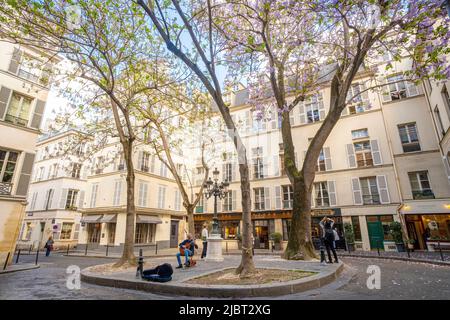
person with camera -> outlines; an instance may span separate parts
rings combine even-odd
[[[333,263],[332,260],[330,250],[333,252],[334,259],[335,259],[334,263],[338,263],[338,259],[336,251],[334,247],[334,245],[335,235],[333,230],[334,220],[331,219],[327,217],[324,217],[320,222],[319,224],[322,230],[322,240],[325,245],[325,247],[327,251],[328,259],[328,263]]]

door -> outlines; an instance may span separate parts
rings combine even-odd
[[[100,241],[101,224],[99,223],[88,223],[88,243],[99,243]]]
[[[178,230],[179,222],[177,221],[172,220],[171,222],[170,235],[170,246],[171,248],[175,248],[177,247],[179,243],[178,238]]]
[[[375,249],[379,248],[380,249],[384,249],[384,241],[383,243],[384,238],[384,234],[381,222],[379,221],[368,221],[367,224],[371,249]]]

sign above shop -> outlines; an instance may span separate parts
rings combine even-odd
[[[313,209],[311,212],[311,216],[317,217],[318,216],[341,216],[341,209],[339,208],[332,208],[330,209]]]

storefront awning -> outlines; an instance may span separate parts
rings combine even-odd
[[[117,214],[105,214],[100,220],[99,222],[106,223],[113,223],[117,222]]]
[[[162,221],[159,217],[155,216],[141,215],[137,215],[137,218],[136,223],[142,223],[157,224],[161,224],[162,222]]]
[[[101,219],[103,215],[85,215],[81,218],[80,222],[87,223],[98,223],[100,219]]]

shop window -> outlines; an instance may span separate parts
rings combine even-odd
[[[430,228],[430,239],[431,241],[440,239],[438,240],[450,241],[450,215],[441,214],[439,215],[423,215],[421,216],[424,228]]]
[[[237,235],[241,232],[239,232],[240,226],[240,221],[222,221],[221,224],[222,231],[222,235],[224,239],[228,239],[230,240],[237,239]]]
[[[108,223],[108,244],[114,244],[115,240],[116,224],[117,223]]]
[[[71,239],[72,230],[73,226],[73,223],[63,223],[61,229],[60,239],[62,240],[66,240]]]
[[[355,240],[356,241],[362,241],[361,229],[360,225],[359,218],[358,216],[352,216],[351,219],[353,229]]]
[[[143,223],[138,223],[136,224],[135,239],[135,243],[138,244],[144,244],[151,243],[154,241],[155,229],[156,225],[155,224]]]
[[[428,175],[428,171],[421,171],[419,172],[412,172],[408,173],[409,178],[413,196],[414,199],[433,199],[435,198],[431,188]]]

